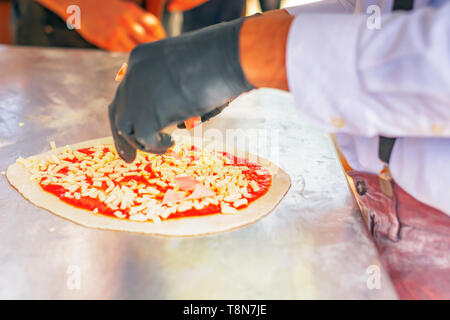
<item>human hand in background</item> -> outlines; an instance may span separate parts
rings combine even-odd
[[[178,11],[187,11],[192,9],[208,1],[209,0],[169,0],[167,6],[167,10],[171,12]]]
[[[102,49],[112,51],[129,52],[138,44],[160,40],[166,36],[164,29],[158,18],[132,2],[128,2],[117,0],[102,1],[92,0],[36,0],[65,19],[68,17],[67,8],[71,5],[78,5],[80,8],[81,28],[76,30],[87,40]]]

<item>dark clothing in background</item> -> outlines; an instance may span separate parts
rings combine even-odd
[[[244,12],[246,1],[244,0],[211,0],[197,7],[183,13],[183,21],[182,32],[186,32],[198,29],[221,22],[228,21],[238,18],[245,13]],[[266,11],[279,9],[281,5],[281,0],[259,0],[262,11]]]
[[[259,0],[260,5],[263,12],[266,11],[272,10],[279,9],[281,5],[281,0]]]
[[[11,15],[11,39],[14,44],[36,46],[66,47],[87,48],[95,48],[97,47],[87,41],[74,30],[69,30],[64,20],[54,13],[33,0],[14,0]]]
[[[233,20],[242,16],[244,12],[245,4],[246,0],[210,0],[210,1],[183,13],[183,19],[182,32],[186,32],[191,31],[205,27],[222,22]]]

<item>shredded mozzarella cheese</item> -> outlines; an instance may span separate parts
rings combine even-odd
[[[51,154],[47,159],[27,158],[18,157],[17,162],[30,171],[30,179],[45,185],[54,184],[64,187],[63,197],[79,200],[85,197],[99,200],[109,208],[117,218],[124,219],[128,217],[134,221],[151,221],[158,223],[177,212],[181,213],[192,209],[201,210],[211,205],[219,206],[222,214],[238,214],[237,209],[248,205],[248,200],[251,196],[250,191],[257,192],[262,189],[255,180],[248,180],[243,172],[250,169],[245,166],[233,165],[233,161],[227,157],[215,152],[200,151],[196,149],[191,150],[189,145],[180,143],[174,146],[169,153],[162,155],[145,154],[139,151],[134,163],[128,164],[122,161],[112,145],[96,145],[89,148],[74,150],[67,145],[61,152]],[[195,179],[214,192],[216,196],[199,199],[187,199],[174,203],[162,204],[166,190],[181,191],[174,178],[181,176],[189,176]],[[265,170],[256,170],[256,175],[267,175]],[[56,149],[55,141],[50,141],[51,148]],[[92,212],[99,213],[97,206]]]

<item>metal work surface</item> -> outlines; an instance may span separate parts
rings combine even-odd
[[[237,99],[219,116],[202,127],[204,131],[215,127],[224,135],[227,129],[241,129],[239,136],[257,134],[258,144],[248,143],[249,152],[256,152],[278,164],[290,174],[293,185],[283,201],[267,217],[247,227],[218,235],[194,238],[168,238],[84,228],[36,207],[27,201],[9,185],[4,175],[0,177],[0,298],[64,298],[199,299],[297,299],[306,298],[359,299],[396,298],[390,282],[382,268],[375,248],[368,235],[327,135],[303,123],[294,109],[291,95],[273,90],[258,90]],[[19,156],[25,157],[48,150],[51,139],[59,146],[110,135],[106,108],[113,97],[117,84],[113,79],[127,55],[85,50],[15,48],[2,46],[0,52],[0,171],[4,171]],[[381,282],[378,289],[373,287],[379,277]]]

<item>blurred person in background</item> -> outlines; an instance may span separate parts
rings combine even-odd
[[[11,19],[11,36],[14,44],[19,45],[90,48],[98,48],[111,51],[129,52],[138,44],[159,40],[165,37],[166,33],[161,21],[164,12],[184,12],[182,31],[188,31],[240,17],[244,12],[244,0],[106,0],[102,1],[94,0],[13,0]],[[80,9],[81,28],[70,30],[67,26],[66,21],[73,12],[67,12],[68,7],[72,5],[78,5]]]

